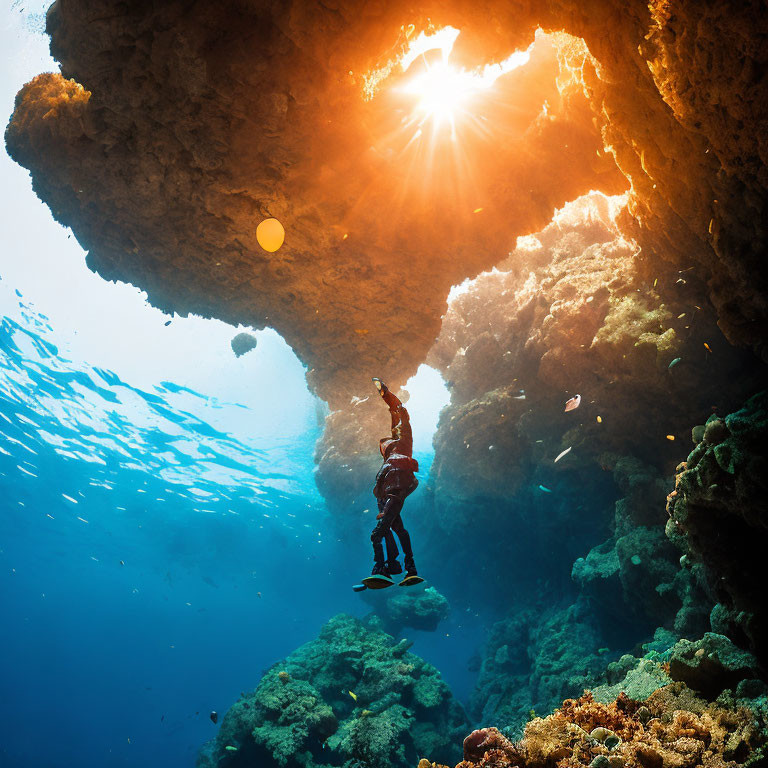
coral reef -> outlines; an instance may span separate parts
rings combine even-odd
[[[464,759],[455,768],[588,768],[622,768],[627,765],[642,768],[684,768],[726,766],[759,766],[765,762],[766,723],[764,714],[748,706],[749,701],[726,698],[712,702],[696,697],[683,683],[673,683],[657,690],[642,702],[621,694],[609,704],[600,703],[587,691],[580,698],[566,700],[558,710],[546,718],[535,718],[526,726],[523,738],[515,744],[493,727],[476,730],[464,739]],[[418,768],[430,768],[434,764],[425,758]]]
[[[740,409],[723,418],[713,415],[706,423],[691,430],[695,446],[685,462],[678,467],[675,488],[668,498],[667,535],[683,549],[686,565],[692,569],[717,604],[712,612],[712,628],[717,632],[728,635],[739,644],[750,648],[765,661],[768,647],[768,604],[765,598],[768,582],[763,560],[768,542],[768,518],[766,514],[768,494],[768,392],[753,397]]]
[[[435,630],[440,622],[447,618],[450,608],[448,600],[434,587],[412,588],[407,591],[402,590],[392,595],[385,593],[384,595],[365,592],[362,597],[375,611],[366,618],[366,623],[370,626],[379,626],[387,633],[397,637],[406,628],[431,632]]]
[[[419,755],[428,754],[449,761],[468,726],[466,716],[435,668],[409,652],[409,641],[396,642],[392,637],[349,616],[341,615],[332,618],[321,630],[318,638],[302,646],[267,671],[255,691],[243,695],[224,715],[217,738],[200,752],[198,768],[229,766],[295,766],[299,768],[325,768],[356,765],[397,768],[414,765]]]
[[[477,545],[485,554],[482,587],[500,595],[499,609],[508,615],[493,628],[485,648],[471,710],[479,720],[517,729],[531,708],[546,714],[562,700],[598,683],[605,665],[653,636],[659,626],[671,633],[669,640],[699,636],[708,629],[713,601],[703,592],[695,574],[664,535],[664,506],[680,445],[701,413],[727,409],[761,380],[761,367],[727,346],[706,309],[697,310],[685,285],[662,275],[655,285],[644,280],[637,250],[621,236],[614,221],[623,201],[592,195],[567,206],[544,231],[518,241],[518,247],[499,268],[468,283],[450,306],[429,360],[443,371],[451,390],[451,403],[443,412],[435,439],[432,503],[425,514],[447,541],[479,531]],[[511,600],[506,587],[510,557],[529,579]],[[578,409],[564,413],[564,402],[578,392],[582,396]],[[545,595],[558,588],[562,602],[553,607]],[[507,532],[505,536],[487,537],[487,530]]]

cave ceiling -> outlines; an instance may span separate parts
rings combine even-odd
[[[516,237],[543,229],[556,208],[590,190],[631,193],[621,227],[640,244],[649,275],[688,268],[698,276],[729,340],[763,351],[767,310],[765,283],[765,51],[753,3],[593,2],[265,2],[234,0],[216,3],[58,0],[47,13],[51,47],[63,74],[42,74],[22,89],[5,136],[11,156],[30,170],[35,190],[88,251],[88,265],[106,279],[127,281],[147,291],[150,302],[169,312],[198,314],[281,332],[307,366],[310,386],[336,409],[365,388],[372,372],[402,384],[424,359],[438,334],[450,287],[495,265],[514,249]],[[401,87],[413,71],[403,74],[397,62],[415,35],[450,25],[461,31],[450,58],[455,66],[473,70],[528,49],[540,29],[529,60],[474,97],[454,131],[426,123],[418,136],[413,120],[414,101]],[[269,254],[256,243],[256,225],[272,215],[286,226],[285,246]]]

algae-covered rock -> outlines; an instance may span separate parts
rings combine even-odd
[[[397,636],[403,629],[408,628],[431,632],[435,631],[440,622],[448,616],[450,607],[447,599],[435,587],[427,587],[422,589],[400,590],[391,595],[365,592],[363,596],[367,603],[375,608],[373,615],[380,620],[382,629],[390,634]]]
[[[230,342],[232,350],[237,358],[256,348],[258,342],[256,337],[249,333],[242,332],[236,335]]]
[[[226,712],[216,739],[202,750],[198,762],[199,768],[246,767],[326,768],[359,764],[379,768],[411,768],[421,755],[429,754],[446,761],[458,755],[461,737],[468,727],[466,716],[435,668],[407,650],[410,645],[346,615],[338,615],[324,625],[318,638],[304,645],[266,672],[255,691],[245,695]]]
[[[713,633],[706,633],[703,638],[693,642],[685,639],[680,640],[673,648],[669,662],[669,673],[672,679],[685,682],[691,689],[702,692],[710,696],[715,696],[726,688],[735,688],[740,681],[760,676],[759,665],[753,655],[737,647],[725,636]]]
[[[764,392],[754,396],[739,410],[723,418],[711,417],[705,425],[702,440],[694,449],[676,477],[675,490],[668,496],[667,509],[669,516],[666,531],[669,538],[683,550],[716,607],[712,614],[712,627],[716,632],[726,634],[739,645],[749,648],[764,661],[768,656],[768,578],[765,566],[765,554],[768,549],[768,520],[766,516],[768,493],[768,393]]]

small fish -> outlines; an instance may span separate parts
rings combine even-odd
[[[348,692],[351,697],[352,697],[354,701],[357,701],[358,697],[357,696],[353,691],[349,690]]]
[[[708,352],[712,353],[712,349],[711,348],[707,342],[704,342],[704,345]]]
[[[238,748],[230,745],[226,745],[228,746],[225,746],[225,750],[228,751],[233,752],[238,750]]]
[[[672,368],[680,362],[681,362],[682,358],[679,357],[674,359],[669,363],[668,369]]]
[[[572,447],[569,447],[563,451],[555,458],[553,463],[556,463],[562,458],[569,453],[572,449]]]
[[[262,594],[259,590],[257,593],[257,597],[260,598],[262,597]]]
[[[166,327],[168,327],[171,323],[173,321],[169,320],[164,323],[165,328]]]
[[[209,715],[209,717],[212,723],[215,724],[218,722],[218,715],[217,711],[211,711]]]
[[[676,436],[669,434],[665,436],[667,440],[674,441]]]
[[[578,408],[581,402],[581,398],[580,394],[576,394],[575,396],[566,401],[565,405],[564,412],[569,412],[574,410]]]
[[[122,566],[126,565],[125,564],[124,560],[120,560],[119,563]]]
[[[539,484],[538,488],[543,492],[548,493],[552,493],[552,490],[540,484]]]

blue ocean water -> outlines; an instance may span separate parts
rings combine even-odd
[[[249,410],[167,381],[142,390],[107,370],[68,360],[59,348],[55,327],[7,283],[0,282],[3,316],[0,333],[0,605],[3,641],[0,659],[0,764],[18,767],[191,766],[202,743],[216,734],[209,711],[225,712],[242,690],[257,686],[262,670],[314,636],[326,620],[340,611],[363,617],[370,609],[349,587],[369,568],[370,546],[366,535],[340,541],[314,484],[313,448],[321,429],[320,421],[297,442],[279,437],[240,440],[212,425],[221,412]],[[417,640],[414,650],[438,666],[458,696],[468,697],[473,679],[466,662],[482,638],[482,618],[459,606],[435,634],[409,632]],[[416,520],[413,534],[417,548],[422,533]],[[417,455],[427,471],[431,454]]]

